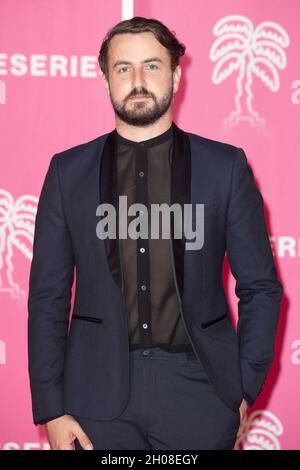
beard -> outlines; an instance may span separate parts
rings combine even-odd
[[[164,115],[168,110],[171,104],[173,97],[173,82],[162,99],[158,100],[155,95],[142,88],[138,90],[134,89],[130,95],[124,100],[123,104],[115,100],[110,89],[110,98],[115,114],[124,122],[128,124],[141,127],[150,125],[154,123]],[[131,98],[140,94],[148,97],[148,99],[132,100]],[[128,107],[128,101],[130,104]]]

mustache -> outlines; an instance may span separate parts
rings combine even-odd
[[[129,99],[138,95],[148,96],[151,97],[151,95],[149,93],[141,91],[142,92],[135,92],[130,94],[128,98]]]

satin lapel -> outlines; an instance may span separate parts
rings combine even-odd
[[[173,122],[173,147],[171,169],[171,205],[174,203],[179,203],[182,208],[182,215],[184,212],[184,204],[190,204],[191,200],[191,152],[189,139],[186,133],[182,130]],[[184,277],[184,265],[185,241],[184,232],[182,238],[174,238],[174,222],[172,219],[171,231],[173,248],[175,263],[176,277],[181,297],[183,295]]]
[[[118,206],[117,183],[117,159],[115,139],[116,131],[115,129],[109,133],[105,142],[101,158],[99,180],[100,184],[99,198],[100,204],[105,203],[111,204],[115,207],[117,216],[117,235],[115,239],[107,238],[104,239],[105,245],[105,249],[110,271],[115,281],[121,289],[122,283],[120,257],[119,249],[118,230]]]

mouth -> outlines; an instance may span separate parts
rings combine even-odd
[[[131,98],[132,99],[146,99],[151,98],[149,96],[141,95],[137,95]]]

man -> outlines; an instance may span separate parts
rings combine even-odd
[[[262,197],[254,182],[253,174],[242,149],[183,131],[172,120],[172,101],[179,87],[181,72],[179,60],[186,49],[160,21],[136,17],[117,24],[102,43],[99,59],[104,85],[115,112],[116,130],[56,155],[51,160],[40,197],[35,230],[28,305],[29,368],[34,424],[46,424],[51,449],[233,449],[239,427],[248,407],[253,405],[262,388],[273,359],[273,350],[283,289],[277,277],[264,218]],[[129,208],[141,203],[138,224],[144,227],[150,213],[146,211],[159,203],[182,208],[204,204],[204,243],[196,250],[186,235],[174,236],[179,225],[171,215],[171,236],[121,236],[119,230],[124,212],[120,204],[120,196],[125,197]],[[222,264],[225,253],[236,281],[236,293],[239,298],[237,333],[233,328],[222,283]],[[114,207],[117,226],[116,234],[105,238],[98,219]],[[73,312],[69,323],[74,268],[76,268],[76,288]],[[133,211],[129,212],[128,234],[133,232]],[[192,220],[197,226],[198,218],[192,211]]]

